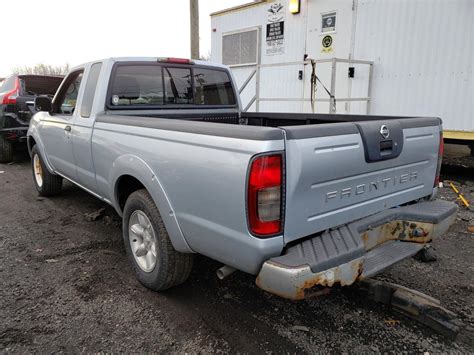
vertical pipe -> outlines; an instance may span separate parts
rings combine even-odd
[[[190,0],[190,33],[191,59],[199,59],[200,54],[199,45],[199,0]]]
[[[259,112],[260,96],[260,72],[261,68],[259,64],[256,67],[257,72],[256,73],[256,96],[255,94],[256,100],[256,112]]]
[[[351,36],[350,49],[349,58],[350,60],[354,59],[355,42],[356,34],[357,14],[358,4],[358,0],[352,0],[352,23]],[[354,82],[355,81],[348,78],[348,91],[347,96],[348,98],[352,98],[352,90]],[[351,113],[351,101],[347,102],[346,103],[346,108],[345,113]],[[351,64],[355,66],[353,63],[349,63],[349,67]]]
[[[367,95],[368,99],[366,107],[366,114],[370,114],[371,103],[372,97],[371,98],[372,86],[373,68],[373,64],[372,62],[369,66],[368,83],[368,91]]]
[[[304,21],[304,51],[303,56],[307,54],[308,42],[308,20],[309,8],[308,1],[310,0],[305,0],[302,9]],[[302,97],[301,112],[305,112],[305,94],[306,76],[307,78],[306,71],[306,65],[303,65],[303,75],[302,86],[303,84],[302,93]],[[314,113],[314,106],[312,102],[311,105],[312,113]]]
[[[331,95],[330,100],[330,104],[329,113],[334,115],[335,111],[335,98],[336,78],[336,64],[337,60],[336,58],[332,58],[331,65],[331,76],[330,91]]]

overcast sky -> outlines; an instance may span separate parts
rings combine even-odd
[[[0,77],[9,75],[14,67],[41,63],[57,65],[68,63],[73,66],[87,61],[114,56],[167,56],[190,57],[189,32],[189,0],[29,0],[15,1],[7,0],[1,2],[0,24],[3,31],[2,40],[3,44],[0,50]],[[210,13],[250,1],[251,0],[200,0],[200,36],[201,54],[207,54],[210,50]]]

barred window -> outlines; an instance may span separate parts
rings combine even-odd
[[[230,65],[257,64],[258,60],[258,29],[254,29],[248,31],[235,33],[231,34],[223,35],[223,41],[222,52],[223,64]]]

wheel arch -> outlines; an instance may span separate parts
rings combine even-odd
[[[41,155],[41,157],[46,166],[46,167],[50,173],[55,174],[54,168],[53,168],[45,151],[44,146],[41,139],[38,134],[36,129],[34,129],[33,132],[28,131],[27,138],[27,146],[30,157],[31,159],[32,157],[32,150],[35,145],[37,146]]]
[[[178,251],[188,253],[193,252],[186,241],[178,222],[172,205],[157,175],[146,162],[135,156],[129,155],[125,155],[116,159],[113,164],[109,179],[111,188],[112,203],[119,215],[123,216],[123,208],[127,199],[130,194],[139,189],[144,188],[149,193],[158,209],[162,218],[174,248]]]
[[[33,146],[37,144],[33,136],[28,136],[27,139],[27,146],[30,157],[31,159],[32,157],[32,152]]]

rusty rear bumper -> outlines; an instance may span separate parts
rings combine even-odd
[[[356,281],[370,277],[398,262],[414,255],[433,239],[445,233],[455,218],[457,206],[447,201],[435,200],[387,210],[307,239],[288,248],[284,255],[269,259],[263,265],[256,281],[260,288],[285,298],[297,300],[302,299],[323,288],[337,285],[348,286]]]

